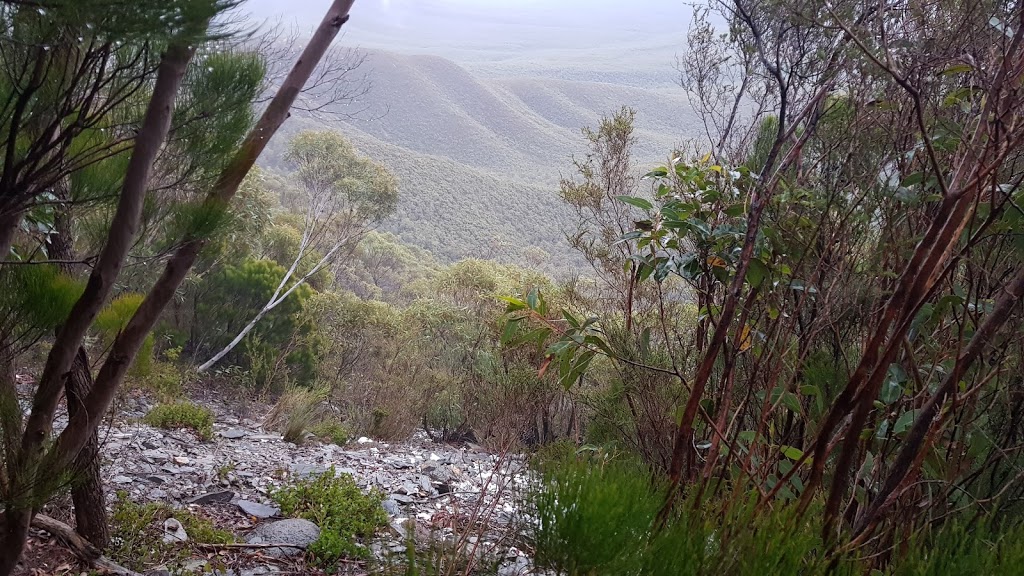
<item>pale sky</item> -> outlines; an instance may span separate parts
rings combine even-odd
[[[685,0],[491,0],[356,0],[352,12],[352,19],[346,27],[346,41],[366,47],[451,55],[479,49],[515,52],[528,52],[536,50],[606,50],[614,46],[677,46],[684,37],[692,11]],[[310,30],[319,21],[331,0],[250,0],[242,7],[259,19],[281,20]]]

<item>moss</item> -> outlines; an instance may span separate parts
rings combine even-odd
[[[169,404],[161,404],[152,409],[144,418],[145,423],[158,428],[169,429],[187,428],[193,430],[201,440],[209,440],[212,436],[213,415],[208,409],[188,402],[178,402]]]

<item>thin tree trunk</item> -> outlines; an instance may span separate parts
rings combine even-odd
[[[858,537],[869,535],[878,514],[889,503],[891,495],[896,491],[913,468],[918,465],[929,429],[947,397],[953,392],[965,373],[1000,329],[1011,316],[1013,307],[1024,298],[1024,268],[1021,268],[1005,286],[991,311],[980,325],[948,374],[921,410],[903,442],[901,449],[883,486],[856,527]]]
[[[319,262],[308,272],[300,278],[281,295],[281,291],[287,283],[306,254],[304,248],[300,247],[300,251],[290,268],[269,300],[257,314],[236,336],[229,344],[207,361],[197,368],[197,372],[202,373],[210,369],[237,346],[266,314],[275,308],[300,286],[305,283],[308,279],[330,264],[343,246],[351,240],[347,237],[335,243],[329,252],[321,258]]]
[[[0,216],[0,265],[7,259],[13,246],[13,241],[22,219],[22,211],[11,214],[7,214]]]
[[[207,239],[200,237],[190,236],[185,238],[168,260],[163,272],[116,340],[97,376],[93,390],[84,402],[84,409],[77,418],[72,418],[45,459],[47,469],[61,470],[70,463],[84,445],[84,434],[98,425],[140,347],[193,265]],[[289,115],[289,110],[345,22],[354,0],[336,0],[260,119],[242,144],[238,152],[219,177],[204,202],[205,208],[212,210],[226,208],[270,139]]]
[[[15,567],[20,556],[31,518],[31,510],[16,510],[8,505],[0,525],[0,574],[9,575]],[[7,414],[8,409],[19,410],[16,414],[20,419],[21,413],[17,405],[17,397],[15,387],[13,359],[8,350],[1,350],[0,355],[0,376],[3,380],[4,390],[3,404],[16,403],[11,407],[5,407],[2,415],[5,438],[5,455],[8,467],[17,466],[16,462],[12,464],[12,460],[18,457],[16,447],[6,445],[12,442],[20,432],[21,422],[11,421],[19,418],[12,418],[15,414]],[[9,501],[17,499],[19,495],[12,492],[9,480],[5,476],[5,499]]]
[[[109,407],[109,401],[100,406],[90,406],[88,402],[96,390],[79,403],[83,408],[71,420],[90,424],[77,429],[76,448],[59,466],[47,466],[43,460],[45,445],[51,434],[54,416],[64,388],[66,374],[70,371],[88,329],[110,294],[139,228],[144,200],[155,160],[167,136],[179,87],[195,49],[179,38],[168,47],[161,60],[151,98],[128,164],[118,204],[105,245],[82,295],[75,304],[68,319],[60,329],[49,354],[33,400],[33,404],[15,461],[7,461],[10,489],[5,499],[6,525],[0,545],[0,576],[9,576],[21,553],[35,503],[50,496],[54,480],[72,464]]]
[[[71,492],[75,515],[77,532],[99,549],[105,549],[109,545],[110,533],[107,518],[104,487],[101,475],[100,448],[97,429],[93,428],[85,445],[74,461]],[[65,394],[69,418],[80,412],[82,402],[94,386],[86,348],[80,346],[71,369],[65,380]],[[74,240],[69,206],[65,203],[55,212],[54,223],[56,234],[52,235],[49,247],[49,256],[53,259],[63,261],[60,265],[62,272],[70,276],[75,276],[74,266],[70,262],[75,259]],[[61,200],[67,201],[67,190],[59,190]]]

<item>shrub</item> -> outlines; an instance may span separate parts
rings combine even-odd
[[[329,390],[323,387],[314,389],[298,387],[294,387],[285,392],[278,400],[273,408],[264,421],[264,428],[281,431],[285,441],[301,445],[305,433],[313,428],[318,423],[330,420],[330,415],[326,413],[327,408],[324,403],[329,394]]]
[[[94,323],[94,328],[98,331],[105,346],[110,346],[119,333],[123,330],[144,299],[144,295],[136,293],[125,293],[113,299],[97,316]],[[130,372],[130,376],[145,377],[151,374],[154,345],[154,336],[150,333],[144,340],[142,346],[132,364]]]
[[[323,421],[309,429],[314,435],[323,440],[328,440],[337,445],[341,446],[347,443],[350,437],[349,431],[341,423],[334,421]]]
[[[148,374],[143,377],[131,376],[128,383],[133,387],[143,389],[153,393],[160,400],[166,402],[173,402],[175,398],[180,398],[182,393],[182,384],[183,378],[182,371],[172,361],[152,361]]]
[[[337,475],[332,467],[324,473],[295,481],[288,485],[272,490],[271,496],[280,507],[283,514],[307,519],[317,524],[321,530],[320,538],[308,549],[310,553],[323,567],[331,567],[342,557],[369,558],[369,549],[358,544],[358,539],[371,538],[379,528],[387,525],[388,517],[381,504],[384,496],[376,490],[364,495],[349,474]]]
[[[690,502],[679,505],[681,512],[657,533],[651,532],[665,493],[661,486],[653,486],[645,467],[633,461],[620,461],[592,457],[585,459],[571,459],[547,473],[541,489],[533,499],[537,515],[534,531],[537,565],[566,575],[593,574],[701,575],[711,573],[734,576],[759,576],[765,574],[862,574],[850,562],[840,563],[831,573],[818,526],[810,522],[796,521],[794,510],[785,507],[754,517],[754,501],[741,495],[734,501],[703,505],[695,510]]]
[[[143,570],[153,565],[181,563],[190,556],[186,544],[164,543],[163,538],[162,522],[173,517],[180,522],[189,536],[189,542],[203,544],[229,544],[235,541],[234,535],[229,531],[217,529],[211,521],[187,510],[175,509],[164,503],[139,504],[129,500],[126,493],[120,491],[112,509],[111,524],[114,530],[111,546],[107,553],[115,560],[134,570]]]
[[[167,404],[161,404],[152,409],[144,418],[144,422],[151,426],[170,430],[182,428],[192,429],[201,440],[209,440],[212,436],[213,415],[207,408],[187,402],[178,402]]]

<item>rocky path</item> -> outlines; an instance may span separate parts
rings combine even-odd
[[[391,528],[371,545],[377,558],[404,553],[407,538],[460,546],[468,553],[498,558],[503,576],[528,572],[530,563],[525,553],[517,549],[509,536],[517,519],[517,499],[526,487],[529,477],[522,457],[501,457],[474,445],[456,446],[433,443],[422,434],[402,443],[381,443],[364,437],[343,447],[314,440],[300,447],[282,440],[281,435],[263,430],[256,420],[238,418],[221,407],[213,406],[216,416],[213,440],[203,443],[187,430],[173,431],[156,429],[139,422],[150,406],[140,399],[120,413],[115,423],[105,430],[104,469],[112,499],[115,491],[123,491],[135,502],[155,501],[227,512],[241,538],[255,539],[268,525],[279,521],[279,511],[268,497],[270,489],[291,479],[325,471],[333,466],[337,474],[349,473],[363,489],[378,489],[386,495],[384,506],[391,518]]]

